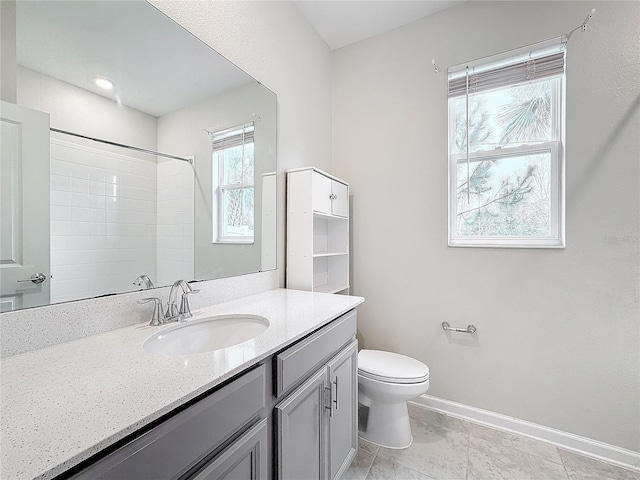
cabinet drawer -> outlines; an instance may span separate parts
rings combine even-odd
[[[356,310],[346,314],[305,339],[276,356],[276,397],[280,397],[306,377],[319,365],[352,340],[356,333]]]
[[[159,425],[79,473],[73,478],[80,479],[120,480],[131,479],[174,479],[185,473],[240,430],[251,420],[263,412],[265,405],[265,366],[261,365],[171,417]]]

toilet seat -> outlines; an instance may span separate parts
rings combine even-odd
[[[383,382],[403,384],[411,384],[424,382],[429,380],[429,368],[423,363],[415,359],[402,355],[386,351],[370,350],[362,349],[358,355],[358,375]]]

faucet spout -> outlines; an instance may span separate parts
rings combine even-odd
[[[183,318],[190,318],[191,314],[186,296],[191,293],[196,293],[200,290],[194,290],[185,280],[177,280],[172,286],[169,295],[169,299],[167,311],[167,321],[179,320]],[[181,308],[178,308],[177,301],[177,296],[180,289],[182,290],[182,299]]]
[[[133,284],[139,286],[144,286],[145,289],[149,289],[154,288],[154,285],[152,281],[149,276],[143,274],[139,276],[134,280]]]

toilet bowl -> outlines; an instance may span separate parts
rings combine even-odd
[[[426,392],[429,386],[429,368],[418,360],[399,354],[383,351],[362,349],[358,355],[358,364],[359,436],[365,440],[388,448],[401,449],[411,445],[413,438],[411,432],[407,407],[407,401],[414,399]]]

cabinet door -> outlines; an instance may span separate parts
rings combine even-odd
[[[321,367],[318,371],[276,407],[276,417],[278,433],[278,479],[283,480],[299,480],[326,479],[325,451],[325,441],[327,416],[325,412],[325,396],[327,373],[326,367]]]
[[[324,175],[317,172],[313,171],[312,176],[312,207],[314,211],[326,214],[328,215],[332,213],[332,180]]]
[[[328,462],[329,478],[333,480],[340,478],[355,456],[357,451],[357,340],[355,340],[328,363],[329,377],[331,384],[331,404],[328,440]]]
[[[264,419],[235,442],[195,475],[190,480],[267,480],[268,476],[267,447],[267,419]]]
[[[344,184],[336,181],[332,181],[332,202],[331,206],[332,210],[331,213],[336,216],[347,217],[349,216],[348,201],[348,187]]]

